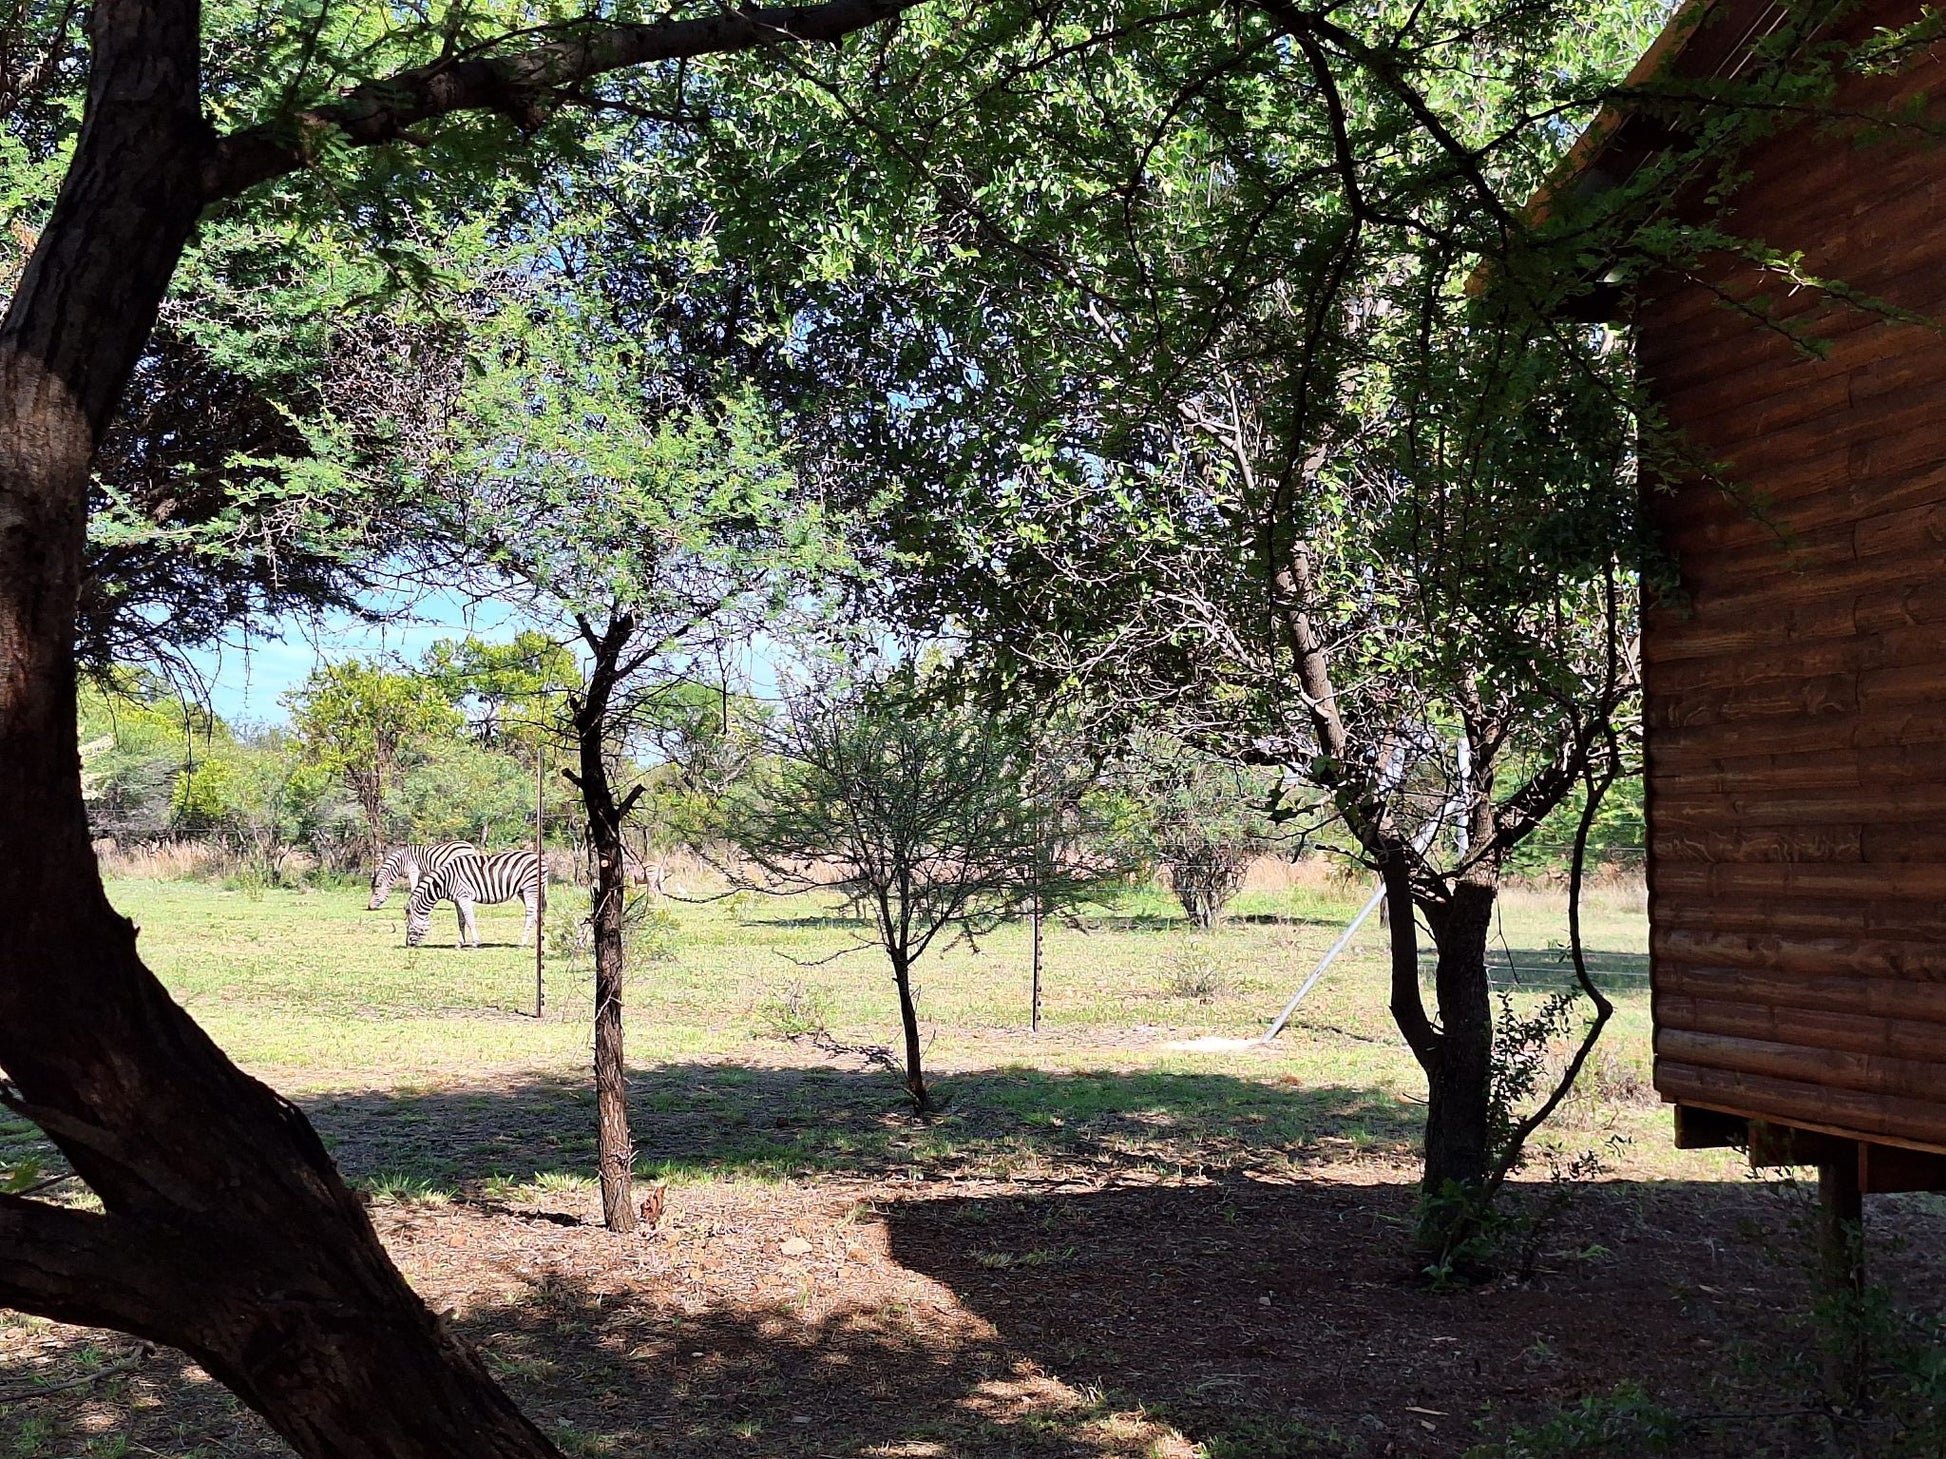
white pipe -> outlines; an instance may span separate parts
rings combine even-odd
[[[1317,965],[1261,1038],[1261,1042],[1268,1043],[1280,1033],[1300,1003],[1346,946],[1386,894],[1382,880],[1380,886]],[[1414,851],[1422,854],[1436,837],[1447,816],[1462,808],[1458,800],[1448,801],[1437,816],[1423,826],[1412,842]],[[1404,908],[1405,915],[1416,917],[1415,908]],[[1400,909],[1393,909],[1396,916]]]
[[[1273,1022],[1261,1039],[1267,1044],[1280,1033],[1301,1002],[1383,899],[1386,893],[1382,880],[1379,887],[1316,966],[1310,975]]]

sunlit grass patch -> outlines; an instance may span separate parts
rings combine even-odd
[[[1031,938],[1024,924],[928,957],[917,974],[929,1065],[949,1102],[942,1118],[922,1127],[905,1118],[896,1081],[790,1040],[793,1008],[810,1007],[844,1044],[896,1043],[894,994],[882,960],[837,900],[812,896],[667,904],[675,920],[672,960],[632,970],[626,1003],[639,1172],[657,1180],[770,1180],[849,1171],[976,1168],[1012,1175],[1075,1159],[1146,1169],[1410,1150],[1425,1086],[1387,1015],[1385,932],[1364,927],[1274,1044],[1252,1043],[1369,893],[1364,883],[1305,872],[1248,889],[1213,933],[1193,933],[1168,893],[1152,887],[1045,932],[1042,1033],[1027,1032]],[[404,948],[395,910],[367,913],[360,888],[237,894],[205,882],[121,881],[110,894],[142,927],[142,949],[173,992],[242,1064],[312,1104],[349,1169],[406,1175],[445,1188],[592,1170],[592,1111],[587,1077],[593,978],[585,960],[544,962],[546,1012],[535,1018],[533,949],[517,947],[519,907],[482,908],[483,949]],[[1598,889],[1587,910],[1590,945],[1617,992],[1618,1016],[1584,1093],[1564,1109],[1559,1129],[1568,1142],[1655,1133],[1662,1114],[1647,1091],[1646,930],[1636,890]],[[1559,895],[1511,892],[1496,930],[1496,956],[1533,982],[1557,975],[1564,925]],[[1207,1036],[1230,1042],[1211,1051],[1175,1047]],[[1221,974],[1181,986],[1186,965]]]

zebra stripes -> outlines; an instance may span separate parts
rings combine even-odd
[[[480,854],[471,842],[460,841],[434,844],[416,843],[389,848],[373,874],[368,911],[384,907],[395,880],[404,879],[409,894],[415,891],[425,876],[442,868],[456,856]]]
[[[459,926],[459,946],[480,946],[474,912],[476,904],[496,904],[520,898],[525,905],[526,919],[519,943],[524,946],[537,927],[544,875],[541,861],[532,850],[510,850],[489,855],[467,854],[454,857],[438,870],[424,877],[412,892],[407,908],[406,946],[419,946],[429,930],[431,910],[440,900],[451,899],[455,904]]]

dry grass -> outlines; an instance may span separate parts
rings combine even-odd
[[[171,839],[123,847],[111,842],[97,843],[97,853],[104,877],[110,880],[174,882],[219,878],[233,873],[237,866],[236,859],[225,849],[211,842],[193,839]]]

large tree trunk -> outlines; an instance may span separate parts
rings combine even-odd
[[[1489,867],[1475,866],[1444,899],[1416,899],[1405,847],[1394,841],[1382,866],[1389,901],[1401,911],[1391,919],[1391,1011],[1429,1083],[1418,1245],[1435,1260],[1450,1260],[1478,1229],[1488,1177],[1495,1157],[1491,1122],[1493,1017],[1485,954],[1497,895],[1497,874]],[[1407,907],[1423,913],[1434,938],[1437,1026],[1427,1013],[1419,981],[1417,915],[1404,915]]]
[[[619,804],[615,798],[605,759],[610,709],[616,687],[625,675],[621,657],[630,649],[635,629],[634,618],[620,614],[597,636],[585,622],[581,629],[594,657],[588,686],[574,713],[579,763],[577,780],[587,815],[590,854],[594,875],[592,926],[596,969],[594,1059],[597,1112],[597,1155],[605,1224],[610,1231],[632,1235],[638,1228],[632,1193],[633,1147],[626,1104],[623,1004],[625,985],[624,914],[628,889],[622,826],[639,792],[634,790]]]
[[[104,1204],[100,1215],[0,1196],[0,1303],[63,1321],[109,1326],[185,1349],[306,1455],[440,1459],[459,1454],[536,1458],[556,1453],[401,1279],[300,1111],[236,1068],[172,1000],[137,956],[134,927],[109,906],[90,850],[79,780],[73,642],[89,465],[200,210],[199,170],[211,144],[197,107],[199,16],[191,0],[97,0],[88,113],[62,193],[0,326],[0,901],[10,919],[0,947],[0,1099],[45,1130]]]
[[[1436,948],[1435,991],[1441,1029],[1439,1057],[1427,1071],[1429,1091],[1425,1139],[1424,1190],[1434,1193],[1455,1189],[1472,1193],[1483,1188],[1493,1158],[1491,1120],[1493,1017],[1486,957],[1497,890],[1489,880],[1460,880],[1449,903],[1427,915]]]

